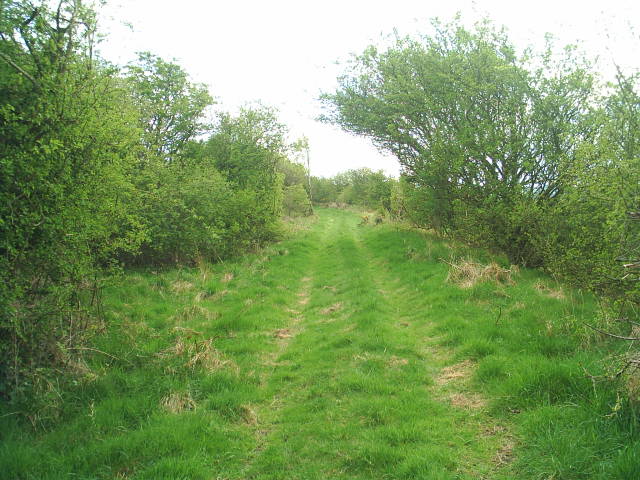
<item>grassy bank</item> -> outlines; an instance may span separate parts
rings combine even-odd
[[[640,478],[640,438],[632,408],[620,401],[611,384],[593,382],[584,372],[602,373],[602,360],[613,346],[583,331],[582,322],[596,315],[594,300],[568,290],[534,271],[508,272],[496,282],[487,280],[463,287],[446,280],[450,270],[469,254],[485,265],[492,260],[485,254],[458,248],[418,232],[389,225],[357,227],[360,217],[348,211],[321,209],[317,221],[288,240],[238,262],[163,271],[130,272],[105,293],[106,331],[88,353],[87,365],[77,365],[86,379],[42,405],[32,419],[39,427],[35,431],[28,420],[3,406],[0,419],[0,475],[13,479],[112,478],[151,479],[388,479]]]

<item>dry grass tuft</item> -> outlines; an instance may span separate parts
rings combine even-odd
[[[171,290],[176,293],[182,293],[192,289],[194,285],[192,283],[182,280],[178,280],[171,284]]]
[[[215,301],[219,300],[225,296],[229,293],[229,290],[225,289],[213,295],[213,300]]]
[[[98,375],[88,366],[84,359],[80,358],[73,358],[71,357],[66,359],[65,365],[72,375],[79,378],[82,378],[84,381],[91,382],[97,379]]]
[[[631,372],[627,374],[625,381],[625,386],[627,394],[629,398],[632,402],[636,404],[640,403],[640,371],[636,368]],[[640,359],[637,360],[640,361]]]
[[[201,256],[196,257],[196,264],[201,276],[201,280],[202,282],[206,282],[211,274],[210,270],[210,266],[208,262]]]
[[[496,454],[493,458],[493,463],[497,466],[502,466],[507,464],[511,462],[514,458],[513,451],[515,447],[515,440],[510,436],[506,436],[504,441]]]
[[[242,405],[240,408],[242,417],[245,423],[251,426],[257,426],[259,422],[257,413],[254,408],[249,405]]]
[[[191,392],[174,392],[162,398],[160,404],[163,409],[168,412],[174,414],[178,414],[184,411],[194,410],[196,408],[196,404],[190,393]]]
[[[408,365],[409,361],[406,359],[398,357],[394,355],[395,356],[391,356],[387,362],[387,363],[390,367],[395,368],[402,366]]]
[[[223,284],[224,283],[227,283],[233,280],[234,278],[234,274],[230,272],[226,273],[225,273],[222,279]]]
[[[222,353],[213,346],[213,339],[209,339],[204,341],[191,343],[187,350],[188,360],[186,364],[187,367],[194,368],[199,367],[207,371],[211,372],[219,370],[223,368],[231,368],[236,371],[238,371],[238,366],[231,360],[225,359]]]
[[[179,336],[176,340],[173,346],[159,354],[160,357],[172,356],[185,358],[185,366],[192,369],[201,368],[209,372],[216,371],[225,368],[230,368],[239,374],[239,368],[236,363],[231,360],[224,357],[223,353],[213,346],[213,339],[210,338],[205,340],[199,341]],[[199,336],[200,333],[188,328],[187,337],[192,333]]]
[[[183,309],[174,316],[175,321],[190,321],[197,318],[209,320],[213,320],[218,318],[219,314],[203,307],[195,304],[183,308]]]
[[[302,296],[302,299],[301,297],[299,301],[298,299],[298,305],[307,305],[305,304],[309,303],[309,297]]]
[[[538,280],[534,285],[534,289],[538,291],[541,294],[545,296],[559,300],[565,300],[566,296],[562,288],[558,286],[559,287],[555,288],[550,287],[540,280]]]
[[[173,330],[174,332],[178,333],[187,338],[194,338],[194,337],[203,335],[203,333],[187,327],[176,326]]]
[[[286,329],[279,329],[274,332],[273,336],[276,338],[284,339],[293,337],[293,335],[290,330],[291,329],[284,328]]]
[[[436,383],[439,385],[443,385],[451,381],[468,378],[471,375],[474,365],[471,361],[466,360],[457,364],[443,368],[442,370],[436,379]]]
[[[205,299],[209,297],[209,294],[206,292],[199,292],[194,298],[194,302],[198,303]]]
[[[320,313],[323,315],[327,315],[333,313],[342,309],[343,303],[339,302],[321,310]]]
[[[471,409],[478,409],[482,408],[486,406],[486,402],[483,398],[476,394],[454,393],[449,398],[451,405],[458,408]]]
[[[447,282],[455,284],[462,288],[470,288],[478,283],[490,281],[499,284],[513,284],[512,275],[516,274],[519,270],[515,265],[508,269],[503,268],[494,262],[486,265],[467,259],[463,259],[457,263],[447,262],[450,266]]]

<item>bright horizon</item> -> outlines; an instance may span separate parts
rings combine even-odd
[[[486,15],[498,25],[505,25],[513,42],[520,48],[530,45],[541,47],[546,31],[555,35],[558,45],[579,42],[590,57],[600,56],[599,69],[611,76],[614,60],[630,71],[638,71],[635,49],[640,43],[631,26],[640,19],[640,4],[632,1],[614,0],[606,3],[590,1],[539,2],[535,5],[497,0],[478,1],[452,0],[446,3],[409,0],[398,0],[391,9],[389,2],[365,1],[309,3],[286,1],[261,2],[257,1],[213,2],[194,0],[182,0],[178,9],[175,2],[166,0],[116,0],[103,8],[102,31],[109,35],[100,49],[105,58],[121,65],[135,59],[137,51],[149,51],[167,60],[176,60],[189,74],[193,81],[206,84],[217,102],[215,109],[234,112],[241,106],[257,102],[278,108],[280,120],[288,126],[292,140],[305,135],[309,138],[312,175],[331,176],[348,169],[366,167],[396,176],[399,171],[398,162],[391,156],[379,153],[368,139],[357,137],[315,120],[322,110],[317,99],[320,93],[334,91],[337,85],[336,79],[343,69],[335,62],[347,59],[351,53],[360,53],[368,44],[381,44],[383,36],[397,30],[400,35],[429,32],[429,18],[438,17],[447,22],[459,11],[465,23],[470,24]]]

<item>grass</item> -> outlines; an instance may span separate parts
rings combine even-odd
[[[63,391],[57,414],[42,416],[42,428],[34,430],[26,420],[3,407],[0,413],[0,471],[8,479],[415,479],[640,479],[640,439],[635,410],[619,398],[613,385],[593,382],[584,372],[602,373],[602,361],[613,346],[592,334],[587,349],[581,321],[595,317],[594,299],[560,287],[535,271],[508,272],[509,265],[482,252],[451,246],[432,236],[394,225],[358,226],[360,218],[352,212],[322,209],[316,223],[305,229],[301,225],[290,239],[240,261],[188,269],[130,272],[105,293],[109,330],[99,337],[88,357],[86,379]],[[453,266],[466,259],[486,275],[462,287],[447,281]],[[490,265],[500,278],[493,280],[481,266]]]

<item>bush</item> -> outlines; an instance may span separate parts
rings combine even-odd
[[[284,193],[284,210],[287,216],[310,216],[313,212],[312,204],[306,191],[302,184],[297,184],[286,187]]]

